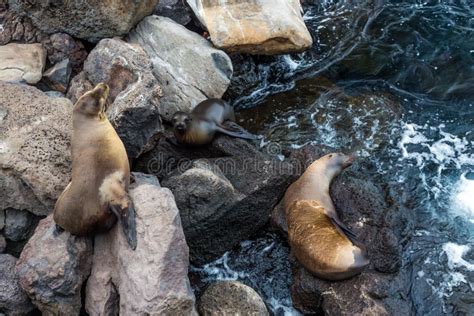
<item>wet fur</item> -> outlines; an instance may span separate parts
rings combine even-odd
[[[300,263],[313,274],[321,278],[331,280],[340,280],[349,278],[361,272],[369,263],[364,249],[361,245],[357,245],[350,240],[341,228],[345,226],[339,219],[329,194],[329,189],[332,179],[340,173],[344,167],[340,164],[347,156],[340,154],[331,154],[323,157],[311,164],[300,178],[288,188],[284,198],[284,205],[286,218],[288,225],[288,239],[293,253]]]

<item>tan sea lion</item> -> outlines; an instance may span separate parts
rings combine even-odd
[[[333,153],[322,157],[311,164],[299,179],[288,188],[284,197],[284,205],[286,218],[288,225],[288,238],[291,249],[297,259],[305,268],[318,277],[330,280],[340,280],[349,278],[361,272],[369,263],[364,247],[357,239],[354,233],[345,225],[339,219],[329,193],[330,184],[333,178],[340,174],[344,169],[352,164],[354,158],[340,153]]]
[[[109,89],[107,85],[99,83],[95,88],[81,96],[74,106],[72,115],[73,129],[71,145],[72,163],[72,177],[71,181],[62,193],[56,203],[54,211],[54,220],[59,227],[73,234],[81,236],[108,231],[118,218],[122,225],[127,240],[131,248],[135,249],[136,243],[135,211],[128,193],[130,174],[129,160],[123,144],[112,125],[106,117],[105,110]]]
[[[212,141],[216,132],[219,132],[230,136],[247,139],[258,139],[258,136],[251,134],[235,123],[235,117],[233,109],[228,103],[220,99],[208,99],[198,104],[189,114],[181,111],[175,113],[172,120],[174,133],[177,141],[182,144],[196,146],[208,144]]]

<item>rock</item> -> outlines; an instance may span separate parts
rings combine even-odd
[[[41,79],[46,60],[46,52],[41,44],[20,44],[12,43],[0,47],[0,80],[5,81],[16,82],[14,81],[22,82],[24,81],[30,84],[35,84]]]
[[[130,160],[136,158],[146,147],[153,136],[162,130],[161,120],[159,115],[161,104],[160,98],[162,94],[161,88],[152,73],[152,65],[147,55],[139,45],[127,43],[119,39],[104,39],[90,53],[84,65],[84,73],[73,79],[71,83],[71,87],[67,95],[74,103],[86,91],[100,82],[106,82],[110,88],[107,113],[108,118],[115,128],[125,146]]]
[[[16,269],[21,285],[33,302],[44,315],[79,315],[81,308],[81,292],[82,284],[90,274],[92,253],[92,240],[87,237],[77,237],[65,231],[59,233],[51,214],[46,218],[41,220],[33,235],[25,247],[16,265]]]
[[[5,211],[2,209],[0,209],[0,231],[4,228],[5,224]]]
[[[42,42],[48,53],[48,59],[51,64],[56,64],[66,59],[70,61],[72,68],[73,74],[77,74],[82,70],[83,64],[88,54],[82,42],[73,38],[69,35],[64,33],[55,33],[50,36]]]
[[[71,164],[70,153],[70,138],[72,105],[70,101],[64,98],[50,98],[36,88],[25,85],[6,83],[0,81],[0,134],[2,138],[0,142],[0,209],[12,208],[19,210],[27,210],[36,215],[43,216],[49,214],[53,209],[56,200],[69,181]]]
[[[212,284],[208,287],[200,298],[199,309],[200,315],[210,316],[211,315],[258,315],[260,316],[269,315],[266,307],[261,297],[250,287],[236,281],[223,281]]]
[[[163,90],[163,96],[161,100],[160,113],[164,119],[170,121],[174,112],[180,110],[189,112],[198,103],[208,98],[220,98],[224,93],[229,85],[233,70],[230,58],[222,51],[216,49],[204,38],[167,18],[155,16],[151,16],[144,19],[128,37],[128,42],[139,43],[145,49],[153,64],[153,72]]]
[[[331,197],[342,221],[353,230],[367,249],[371,263],[369,268],[361,274],[353,278],[337,282],[324,281],[314,277],[295,260],[293,266],[293,276],[292,297],[294,306],[304,313],[322,313],[329,315],[358,314],[363,315],[371,314],[386,315],[398,314],[403,315],[410,314],[411,304],[409,297],[409,280],[406,271],[400,271],[401,263],[401,250],[400,239],[411,234],[408,230],[397,232],[396,227],[407,227],[407,218],[395,214],[404,214],[405,210],[400,206],[386,199],[387,192],[373,182],[369,175],[370,167],[360,158],[353,166],[347,169],[333,181],[330,190]],[[325,154],[334,150],[320,146],[307,145],[292,153],[289,160],[295,164],[295,168],[300,174],[315,160]],[[272,216],[272,222],[279,227],[281,232],[285,232],[285,225],[283,209],[280,205],[274,209]]]
[[[91,42],[97,42],[102,38],[118,36],[126,34],[134,25],[144,17],[151,14],[157,3],[157,0],[133,1],[127,1],[123,0],[110,2],[105,5],[101,2],[88,0],[70,1],[63,1],[59,2],[55,1],[39,1],[33,2],[21,0],[10,0],[10,7],[18,13],[30,17],[36,27],[49,34],[60,32],[66,33],[78,38],[84,39]]]
[[[49,87],[62,93],[66,93],[72,71],[71,63],[70,63],[69,59],[65,59],[52,67],[46,71],[43,75],[43,79]]]
[[[12,241],[19,241],[24,240],[29,238],[34,230],[39,220],[38,218],[28,211],[11,209],[6,209],[6,216],[4,234],[6,238]]]
[[[5,252],[6,248],[7,248],[7,244],[6,240],[4,236],[0,235],[0,254]]]
[[[192,20],[191,16],[192,12],[188,6],[186,5],[184,1],[180,0],[160,0],[154,10],[154,15],[162,16],[169,18],[182,25],[187,25]]]
[[[168,189],[159,187],[156,179],[134,174],[136,183],[132,183],[130,193],[136,209],[137,239],[137,247],[135,251],[131,250],[127,243],[120,225],[115,225],[108,233],[96,236],[95,242],[92,273],[88,281],[86,291],[86,310],[91,316],[98,315],[116,315],[119,310],[121,315],[196,315],[194,304],[195,299],[188,280],[188,250],[182,229],[179,213],[172,194]]]
[[[29,18],[19,15],[14,11],[9,9],[8,2],[7,0],[0,0],[0,18],[1,24],[0,41],[0,45],[5,45],[11,42],[24,43],[39,43],[47,38],[47,34],[39,30],[34,26]]]
[[[200,21],[208,29],[213,44],[218,48],[231,52],[269,55],[303,51],[312,46],[312,38],[304,23],[301,13],[302,9],[299,0],[269,0],[216,2],[199,0],[186,0]]]
[[[197,148],[190,148],[172,145],[162,137],[155,148],[138,159],[135,165],[136,170],[155,174],[164,179],[162,183],[173,191],[181,216],[183,227],[190,250],[191,260],[194,264],[201,265],[219,257],[243,240],[248,238],[260,230],[267,222],[271,211],[293,178],[292,165],[272,158],[260,152],[249,142],[224,136],[217,136],[211,145]]]
[[[25,292],[21,289],[19,282],[18,277],[15,273],[15,266],[17,259],[8,254],[0,254],[0,313],[4,312],[8,315],[24,315],[33,310],[34,308]]]

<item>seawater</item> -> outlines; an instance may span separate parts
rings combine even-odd
[[[246,62],[252,64],[252,76],[257,78],[249,90],[233,99],[241,124],[252,131],[266,136],[263,146],[272,141],[285,149],[297,148],[308,143],[323,144],[346,151],[355,152],[375,165],[376,176],[382,181],[413,195],[412,211],[416,219],[415,234],[404,249],[403,268],[412,270],[411,295],[414,313],[419,315],[468,314],[474,310],[474,48],[474,2],[469,0],[403,1],[328,1],[306,1],[304,19],[314,39],[314,46],[305,53],[266,58],[247,57]],[[245,242],[219,260],[203,267],[193,268],[208,282],[219,279],[237,279],[253,286],[262,296],[274,314],[298,314],[292,307],[289,289],[291,279],[287,244],[277,236],[263,233],[254,240]]]

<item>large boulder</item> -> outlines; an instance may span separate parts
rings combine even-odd
[[[159,112],[161,105],[160,98],[162,94],[161,88],[152,73],[152,64],[140,45],[127,43],[119,39],[106,39],[99,42],[97,46],[91,51],[84,64],[84,72],[73,79],[67,96],[74,102],[85,92],[100,82],[104,82],[109,85],[110,91],[108,102],[107,116],[119,135],[124,144],[130,159],[136,158],[145,148],[153,135],[161,131],[162,127]]]
[[[79,315],[81,308],[81,294],[82,284],[87,278],[91,270],[92,247],[92,239],[87,237],[77,237],[65,231],[59,232],[51,214],[40,222],[34,234],[29,240],[16,264],[16,269],[21,285],[33,302],[44,315]]]
[[[10,7],[18,13],[29,16],[37,28],[49,34],[60,32],[66,33],[78,38],[85,39],[91,42],[96,42],[103,38],[124,35],[139,21],[144,17],[152,13],[158,1],[156,0],[110,1],[106,3],[99,1],[86,0],[70,1],[41,1],[9,0]]]
[[[46,60],[46,51],[41,44],[21,44],[11,43],[0,47],[0,81],[25,82],[32,84],[38,83],[41,79]]]
[[[15,266],[17,259],[9,254],[0,254],[0,314],[5,313],[8,315],[24,315],[35,308],[26,294],[21,287],[19,281],[18,277],[15,272]]]
[[[0,136],[0,209],[12,208],[19,210],[27,210],[37,215],[47,215],[52,211],[56,200],[69,181],[71,164],[70,153],[70,138],[72,105],[70,101],[64,98],[51,98],[34,87],[18,84],[0,82]]]
[[[24,240],[30,237],[34,230],[38,222],[38,218],[28,211],[11,209],[7,209],[5,212],[5,225],[4,234],[6,238],[12,241],[19,241]]]
[[[299,0],[266,0],[244,1],[222,1],[186,0],[200,21],[208,30],[212,41],[215,46],[230,52],[270,55],[302,51],[312,46],[312,38],[304,23],[301,13],[302,9]]]
[[[87,284],[86,295],[86,309],[90,316],[101,315],[116,315],[120,310],[120,315],[197,315],[194,304],[195,300],[187,275],[189,263],[188,254],[188,249],[182,229],[179,213],[172,194],[168,189],[161,188],[155,177],[138,174],[134,174],[135,182],[131,186],[130,195],[136,208],[137,242],[137,247],[134,251],[129,247],[120,225],[116,225],[108,233],[96,236],[94,251],[92,272]]]
[[[69,35],[64,33],[55,33],[50,36],[42,42],[48,53],[48,59],[51,64],[56,64],[62,61],[67,59],[70,61],[73,72],[75,74],[79,73],[82,70],[83,64],[88,54],[82,42],[79,40],[73,38]]]
[[[265,316],[269,314],[265,305],[262,299],[255,290],[248,286],[236,281],[221,281],[210,285],[204,292],[200,298],[199,307],[200,315],[206,316],[231,315],[244,315]]]
[[[160,114],[167,120],[171,120],[172,115],[178,110],[189,111],[200,102],[208,98],[220,98],[224,93],[229,85],[233,70],[231,60],[223,51],[215,49],[207,40],[168,18],[155,16],[149,16],[138,24],[135,30],[130,33],[128,41],[141,44],[149,56],[153,64],[153,72],[163,90],[163,97],[161,101]]]
[[[217,258],[243,240],[257,233],[267,222],[272,209],[281,197],[293,178],[292,165],[277,160],[257,150],[254,145],[246,141],[225,136],[217,136],[210,145],[197,148],[190,148],[171,144],[163,137],[155,148],[136,161],[135,168],[143,172],[155,174],[163,179],[163,186],[169,187],[175,196],[182,220],[187,242],[190,247],[191,261],[196,264],[203,264]]]
[[[390,315],[398,311],[402,314],[410,314],[411,304],[409,298],[409,277],[404,271],[400,271],[401,265],[401,246],[400,239],[410,235],[410,221],[403,207],[394,202],[383,188],[375,184],[367,173],[368,167],[361,161],[355,163],[351,168],[347,169],[332,182],[330,193],[341,220],[351,228],[366,247],[368,252],[371,263],[368,269],[357,276],[348,280],[333,282],[324,281],[313,276],[294,259],[293,274],[292,297],[294,306],[305,313],[318,313],[323,311],[325,315],[366,314]],[[333,150],[319,146],[308,145],[293,153],[290,157],[291,162],[295,164],[295,169],[301,173],[315,160]],[[286,224],[282,206],[278,205],[274,210],[272,216],[272,222],[282,233],[286,235]]]
[[[0,18],[1,24],[0,41],[0,45],[5,45],[11,42],[24,43],[39,43],[47,38],[47,34],[36,28],[28,17],[21,16],[14,11],[9,9],[8,0],[0,0]]]

